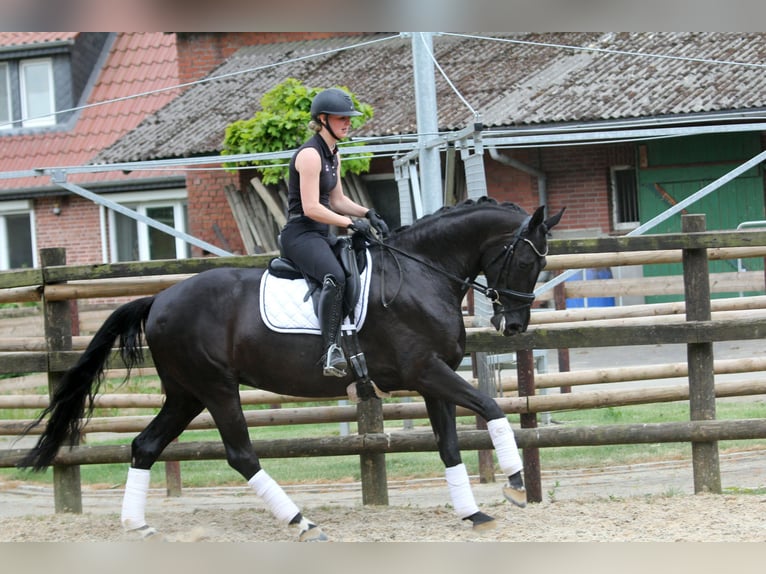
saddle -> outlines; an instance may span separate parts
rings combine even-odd
[[[349,317],[353,323],[355,311],[362,289],[360,275],[365,269],[367,264],[366,251],[366,245],[363,237],[351,236],[341,236],[333,247],[334,252],[340,263],[346,277],[343,309],[345,317]],[[268,267],[269,273],[276,277],[289,280],[304,279],[310,287],[309,292],[316,313],[321,283],[312,278],[307,276],[289,259],[281,255],[270,260]]]

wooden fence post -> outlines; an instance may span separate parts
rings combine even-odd
[[[49,362],[51,353],[72,350],[72,311],[69,301],[46,301],[44,295],[42,299],[43,307],[45,337]],[[55,512],[60,513],[82,513],[82,499],[80,473],[80,467],[76,465],[69,465],[65,466],[53,465]],[[45,269],[47,267],[66,264],[66,250],[62,248],[48,248],[40,250],[40,256],[44,285],[48,284]],[[64,374],[60,372],[52,372],[49,364],[47,371],[49,394],[51,398]],[[75,437],[75,444],[79,441],[79,437]]]
[[[567,308],[566,297],[566,288],[564,283],[560,283],[554,287],[554,304],[556,310],[564,310]],[[571,370],[570,357],[570,350],[567,348],[557,348],[558,368],[559,372],[568,372]],[[572,389],[570,385],[565,385],[560,387],[560,393],[571,393]]]
[[[690,409],[690,419],[694,421],[701,420],[715,420],[716,413],[715,396],[713,342],[687,344]],[[710,290],[708,261],[706,249],[684,249],[682,256],[683,263],[687,321],[709,321],[711,317]],[[721,493],[721,482],[718,446],[717,441],[692,442],[692,456],[695,493],[708,492]],[[705,231],[706,223],[704,214],[682,215],[682,231],[686,233]]]
[[[387,487],[387,477],[385,461],[385,453],[362,453],[360,459],[362,490],[362,499],[363,505],[376,505],[387,506],[389,503]],[[357,404],[358,434],[362,435],[370,433],[384,433],[384,422],[382,406],[382,402],[378,397],[374,397]]]
[[[488,359],[488,353],[482,352],[473,352],[472,357],[474,376],[477,378],[479,391],[493,398],[497,396],[496,383],[489,368]],[[494,450],[478,450],[478,455],[479,473],[480,483],[490,483],[495,481]],[[478,415],[476,417],[476,428],[479,430],[487,430],[487,421]]]
[[[539,447],[529,447],[523,449],[524,476],[527,493],[527,501],[532,502],[542,502],[541,472],[539,452]],[[535,362],[532,348],[517,351],[517,361],[518,391],[519,397],[535,395],[535,383],[534,378]],[[537,413],[521,413],[520,418],[521,428],[537,428]]]

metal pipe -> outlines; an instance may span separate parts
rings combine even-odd
[[[415,82],[415,90],[419,144],[420,184],[423,206],[425,213],[432,213],[442,206],[442,195],[440,153],[438,148],[426,145],[426,139],[438,133],[437,103],[433,61],[431,55],[433,51],[431,33],[425,32],[421,32],[412,34],[412,47]]]
[[[211,244],[147,217],[118,203],[100,196],[81,187],[75,184],[67,182],[65,174],[63,173],[54,173],[52,181],[61,187],[76,194],[140,222],[171,235],[182,239],[186,242],[206,250],[211,253],[224,257],[228,256],[232,256],[232,254]]]
[[[539,205],[545,205],[547,214],[547,177],[545,172],[524,163],[520,161],[500,153],[494,146],[489,145],[487,148],[492,159],[506,165],[513,167],[536,177],[538,185],[538,193]]]

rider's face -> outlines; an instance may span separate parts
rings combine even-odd
[[[327,120],[329,125],[333,133],[335,133],[340,139],[346,137],[350,128],[351,118],[347,116],[328,115]]]

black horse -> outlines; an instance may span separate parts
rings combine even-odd
[[[35,424],[48,417],[47,425],[36,446],[18,465],[41,471],[50,465],[68,436],[76,436],[98,390],[109,353],[116,340],[128,367],[138,361],[144,335],[167,397],[158,415],[132,442],[132,455],[122,510],[123,528],[150,536],[156,531],[145,523],[144,513],[150,468],[170,442],[206,407],[220,431],[230,466],[237,470],[262,498],[278,520],[296,526],[301,540],[325,539],[321,529],[305,518],[276,482],[267,475],[253,449],[240,403],[239,384],[284,394],[307,397],[343,397],[353,378],[324,378],[318,360],[322,352],[321,336],[277,333],[265,326],[259,310],[261,269],[223,268],[203,272],[153,296],[138,299],[117,308],[101,327],[75,366],[65,374],[50,403]],[[380,391],[411,390],[423,396],[445,471],[455,512],[478,528],[492,527],[494,519],[478,510],[459,450],[456,426],[456,405],[470,409],[486,419],[500,468],[510,479],[502,489],[507,499],[521,507],[527,503],[521,475],[522,465],[510,425],[496,402],[478,391],[455,372],[465,352],[465,331],[461,307],[468,288],[476,288],[492,299],[495,314],[491,321],[505,336],[522,332],[527,328],[535,283],[545,264],[548,231],[561,220],[562,211],[546,220],[542,206],[530,216],[517,205],[484,198],[442,209],[392,233],[385,243],[371,243],[372,275],[366,321],[358,334],[371,378]],[[474,282],[481,271],[486,277],[487,287]]]

